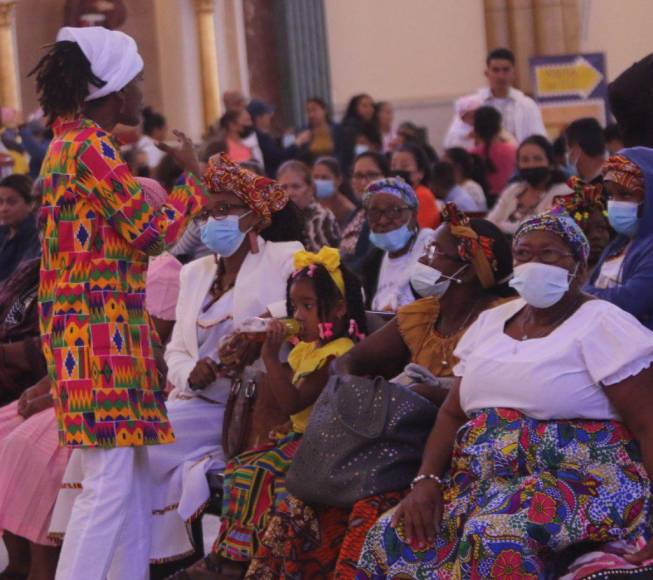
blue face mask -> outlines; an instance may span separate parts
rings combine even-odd
[[[616,201],[608,201],[607,207],[608,211],[608,220],[611,226],[617,233],[633,238],[637,232],[639,224],[639,204],[634,202]]]
[[[335,184],[333,180],[325,179],[315,179],[314,181],[316,190],[315,194],[318,199],[326,199],[332,197],[336,193]]]
[[[202,243],[207,247],[221,256],[226,257],[232,256],[239,248],[245,239],[247,232],[241,232],[239,221],[244,216],[229,215],[222,219],[209,218],[207,222],[200,227],[200,235]]]
[[[397,252],[407,246],[413,235],[407,224],[405,224],[397,229],[383,233],[370,232],[369,239],[372,244],[383,251],[391,253]]]

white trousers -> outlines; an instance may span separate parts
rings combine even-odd
[[[148,491],[150,484],[147,448],[127,448],[109,449],[77,449],[72,454],[79,454],[82,471],[82,491],[75,501],[63,544],[55,580],[146,580],[149,576],[149,558],[151,535],[151,507]]]

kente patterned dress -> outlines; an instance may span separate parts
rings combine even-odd
[[[144,305],[145,274],[149,255],[159,254],[177,239],[190,219],[200,212],[203,204],[203,185],[190,174],[176,187],[160,210],[155,213],[145,202],[142,190],[131,174],[111,136],[92,121],[81,118],[72,120],[57,120],[53,126],[54,136],[42,167],[43,203],[40,216],[43,234],[39,297],[39,309],[43,351],[54,386],[53,395],[58,424],[60,444],[73,447],[101,447],[138,446],[172,442],[175,438],[167,417],[152,351],[152,329]]]
[[[280,578],[326,578],[338,580],[348,580],[355,577],[357,563],[367,533],[381,515],[398,504],[408,490],[398,490],[392,492],[363,499],[355,503],[351,509],[323,506],[311,506],[291,496],[279,506],[277,513],[271,520],[246,577],[253,579],[274,580]],[[466,328],[444,338],[434,328],[441,312],[438,299],[432,297],[419,300],[400,309],[397,314],[396,321],[403,340],[410,351],[410,361],[423,366],[439,377],[451,377],[457,361],[453,353]]]

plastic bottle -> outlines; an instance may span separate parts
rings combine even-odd
[[[267,333],[270,322],[274,320],[277,320],[283,323],[286,328],[287,337],[295,336],[299,334],[301,327],[299,322],[292,318],[283,318],[279,319],[255,317],[249,317],[241,322],[238,328],[239,332],[251,334],[262,334]]]

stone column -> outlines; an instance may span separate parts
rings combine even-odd
[[[207,127],[216,121],[221,116],[221,94],[219,78],[217,49],[215,25],[215,0],[194,0],[194,5],[197,17],[197,27],[199,47],[204,117],[204,122]]]
[[[511,42],[510,33],[508,25],[508,0],[484,0],[485,23],[486,35],[486,43],[488,51],[500,47],[511,47]]]
[[[18,81],[18,62],[15,50],[14,37],[14,12],[17,1],[12,0],[8,1],[0,1],[0,105],[11,107],[20,111],[21,107],[19,96]]]
[[[529,62],[529,57],[536,53],[534,24],[533,21],[533,9],[532,0],[509,0],[508,24],[512,42],[510,47],[514,52],[516,60],[516,84],[522,91],[530,92],[531,84]]]
[[[561,0],[534,0],[535,34],[537,54],[542,55],[555,55],[566,53],[565,38],[565,31],[563,9]]]

